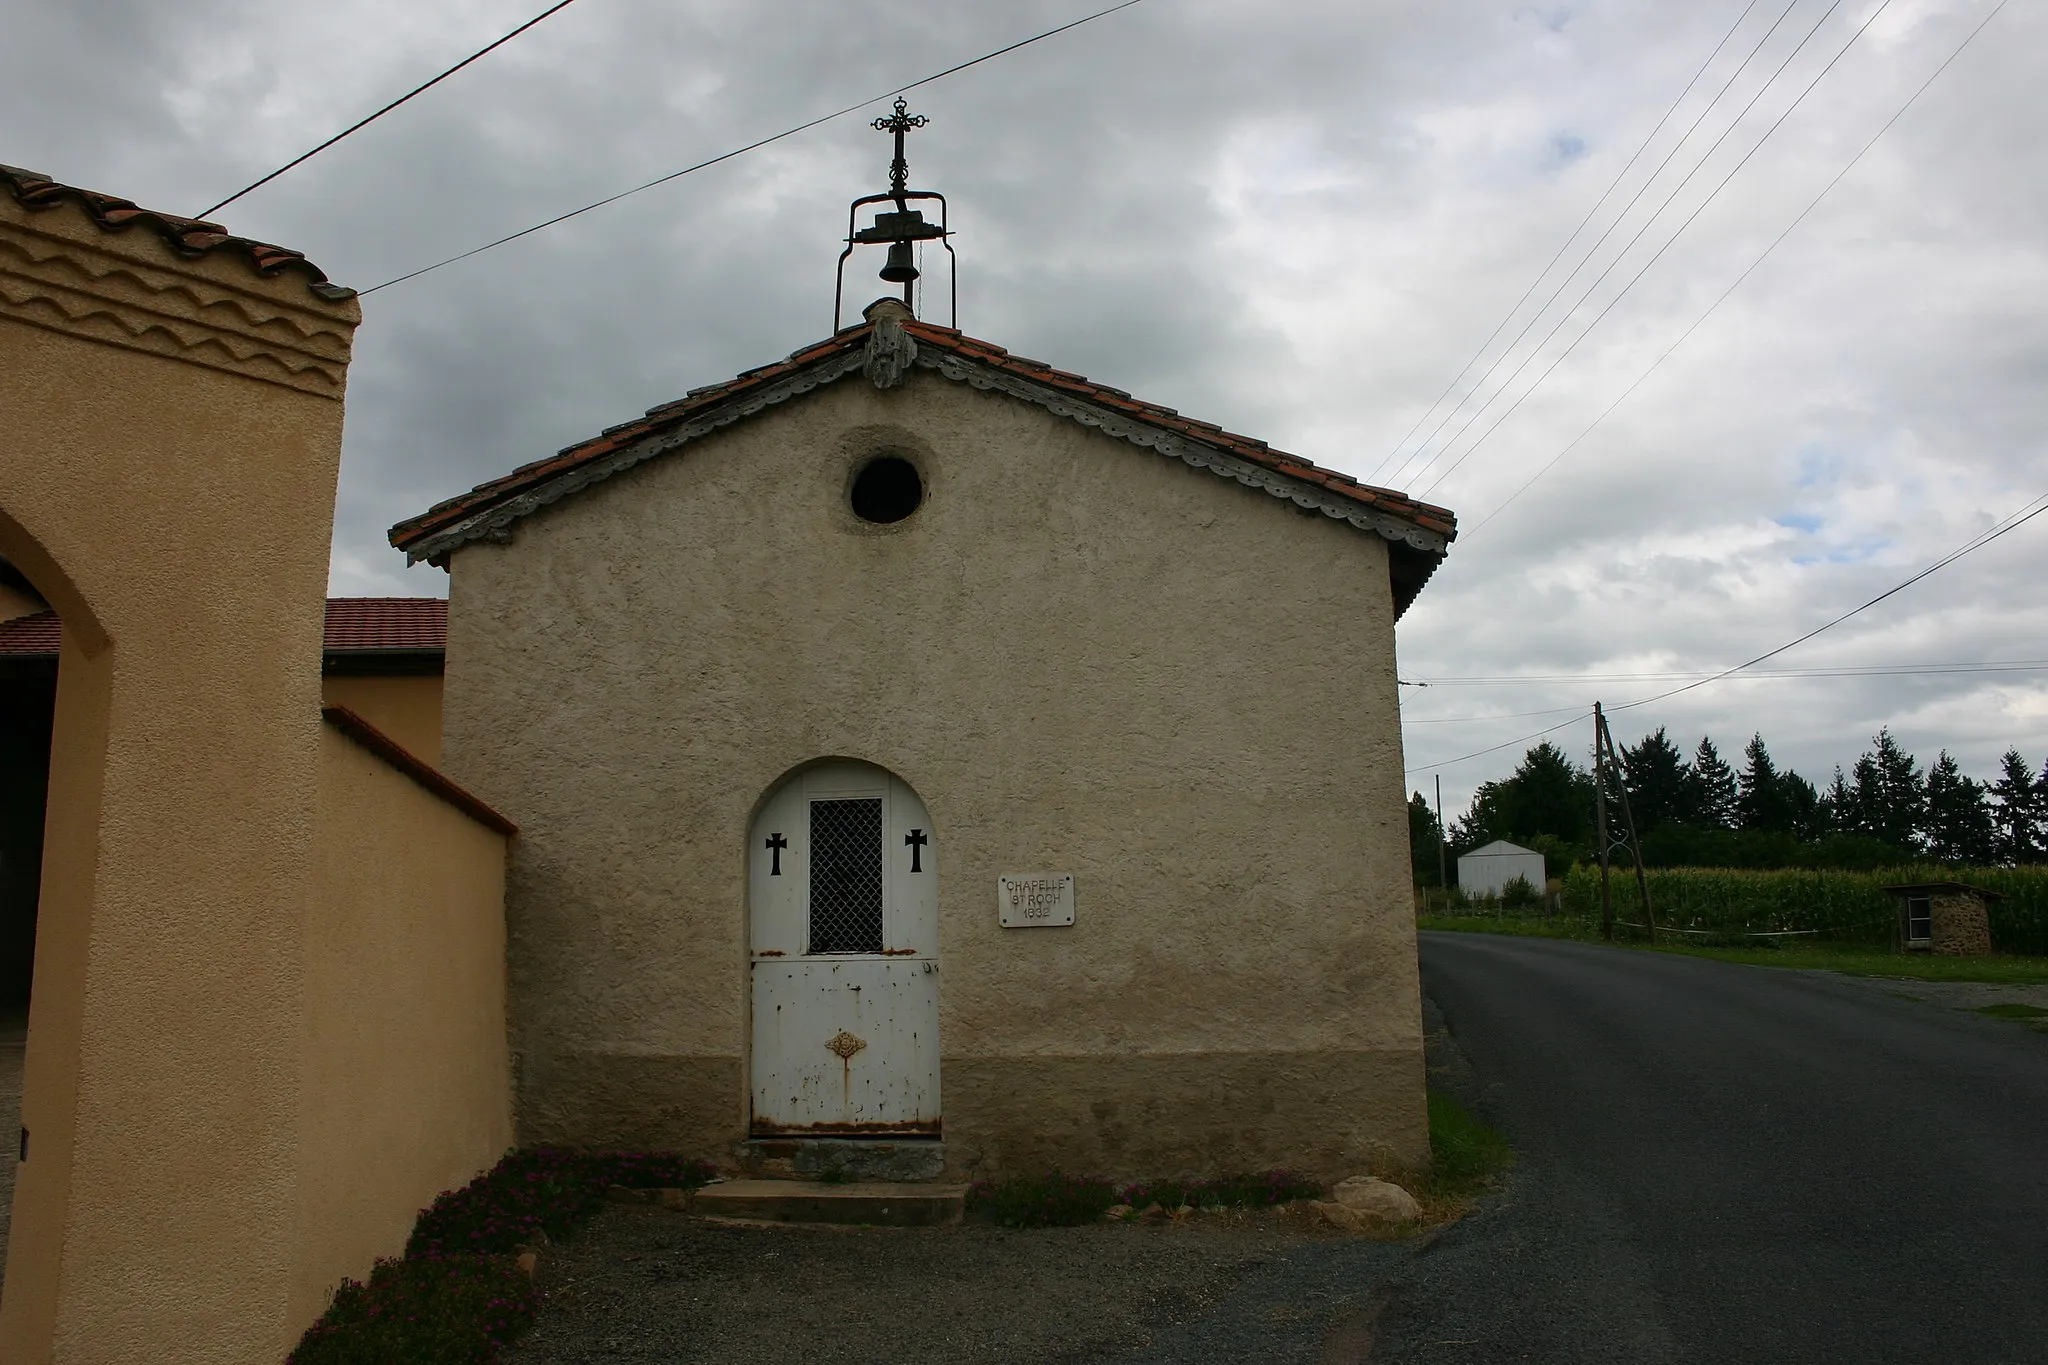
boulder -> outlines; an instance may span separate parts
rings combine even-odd
[[[1363,1219],[1376,1224],[1394,1224],[1414,1221],[1422,1217],[1421,1206],[1410,1193],[1398,1185],[1370,1176],[1354,1176],[1339,1183],[1332,1192],[1332,1202],[1359,1215]]]

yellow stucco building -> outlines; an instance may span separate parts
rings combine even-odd
[[[394,543],[452,574],[443,758],[450,773],[521,824],[507,893],[519,1132],[549,1143],[670,1147],[744,1160],[762,1139],[882,1137],[929,1143],[929,1168],[962,1176],[1054,1166],[1128,1176],[1290,1167],[1332,1177],[1427,1160],[1422,1052],[1393,625],[1446,552],[1450,514],[915,318],[887,299],[832,338],[482,486],[394,529]]]
[[[0,666],[9,697],[41,712],[49,741],[29,1008],[19,1095],[19,1136],[0,1310],[0,1361],[275,1363],[324,1305],[337,1280],[400,1248],[418,1207],[495,1159],[512,1138],[504,1022],[502,885],[512,825],[345,707],[322,707],[324,597],[347,365],[359,312],[353,295],[291,252],[0,166],[0,561],[0,606],[14,624],[48,606],[56,651],[53,693],[46,658]],[[431,738],[423,706],[392,706],[391,726]]]
[[[1393,628],[1455,536],[1451,514],[878,304],[833,337],[487,484],[393,529],[397,546],[450,569],[451,600],[323,598],[355,299],[296,253],[0,166],[0,821],[0,1110],[11,1056],[24,1057],[0,1322],[5,1362],[275,1362],[342,1278],[400,1250],[416,1210],[520,1142],[667,1148],[750,1166],[769,1148],[856,1143],[928,1178],[1048,1167],[1140,1177],[1286,1166],[1329,1177],[1428,1160]]]

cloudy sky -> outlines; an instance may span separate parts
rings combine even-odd
[[[1724,303],[1684,335],[1992,11],[1995,0],[1586,0],[1586,4],[1150,1],[912,93],[933,124],[912,139],[913,181],[950,195],[961,254],[960,324],[972,333],[1454,508],[1467,532],[1400,629],[1408,744],[1412,787],[1442,770],[1447,806],[1511,766],[1526,736],[1601,698],[1614,707],[1752,657],[1854,607],[2048,492],[2048,99],[2040,79],[2048,5],[2013,0]],[[366,298],[352,379],[331,578],[336,594],[442,594],[446,578],[389,550],[384,528],[443,496],[826,334],[845,201],[882,186],[887,139],[864,126],[875,108]],[[363,288],[1094,10],[1103,0],[848,5],[815,0],[581,0],[482,62],[218,216],[234,231],[302,249],[337,281]],[[0,0],[0,159],[171,212],[195,213],[543,8],[538,0],[328,0],[284,6],[241,0]],[[1781,759],[1822,780],[1885,723],[1925,760],[1944,745],[1982,776],[2008,745],[2048,758],[2048,515],[1771,664],[1807,675],[1720,682],[1616,716],[1624,743],[1656,724],[1736,750],[1759,729]],[[2034,668],[1871,674],[1869,669],[1992,664]],[[1577,720],[1551,737],[1584,753],[1591,726]]]

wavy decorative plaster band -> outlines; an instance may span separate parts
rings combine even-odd
[[[326,313],[296,309],[191,278],[145,267],[123,257],[81,250],[77,242],[0,231],[0,258],[0,271],[197,322],[335,360],[348,359],[353,329]],[[183,299],[205,318],[174,310],[174,299]]]

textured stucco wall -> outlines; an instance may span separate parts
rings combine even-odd
[[[318,896],[306,938],[298,1251],[292,1318],[303,1321],[319,1314],[340,1277],[362,1275],[375,1256],[399,1255],[420,1207],[495,1161],[511,1143],[510,1079],[505,1027],[503,894],[507,841],[331,728],[322,728],[316,867]]]
[[[21,616],[34,614],[46,609],[45,604],[31,593],[23,591],[4,583],[0,583],[0,622],[14,619]]]
[[[754,806],[796,766],[830,755],[866,760],[898,773],[923,797],[944,850],[940,934],[944,1122],[949,1158],[960,1170],[1047,1164],[1125,1175],[1289,1165],[1340,1175],[1373,1160],[1427,1160],[1419,1011],[1386,547],[1377,537],[1013,401],[919,372],[890,392],[854,376],[572,497],[521,523],[510,545],[474,544],[453,557],[444,734],[446,769],[522,825],[507,896],[521,1140],[664,1144],[723,1157],[747,1126],[745,836]],[[906,453],[923,468],[927,505],[891,528],[859,523],[846,504],[853,469],[879,451]],[[1069,930],[1001,930],[993,899],[999,873],[1075,873],[1080,922]]]
[[[107,235],[70,207],[30,214],[0,198],[0,549],[64,618],[23,1111],[31,1152],[19,1172],[0,1321],[0,1358],[10,1362],[275,1362],[303,1324],[287,1316],[296,1245],[301,956],[313,861],[324,584],[342,419],[341,389],[357,308],[313,299],[297,275],[265,281],[235,259],[181,260],[146,230]]]
[[[441,750],[442,677],[438,674],[411,676],[368,676],[332,675],[321,678],[323,704],[348,707],[429,765],[439,766]]]

